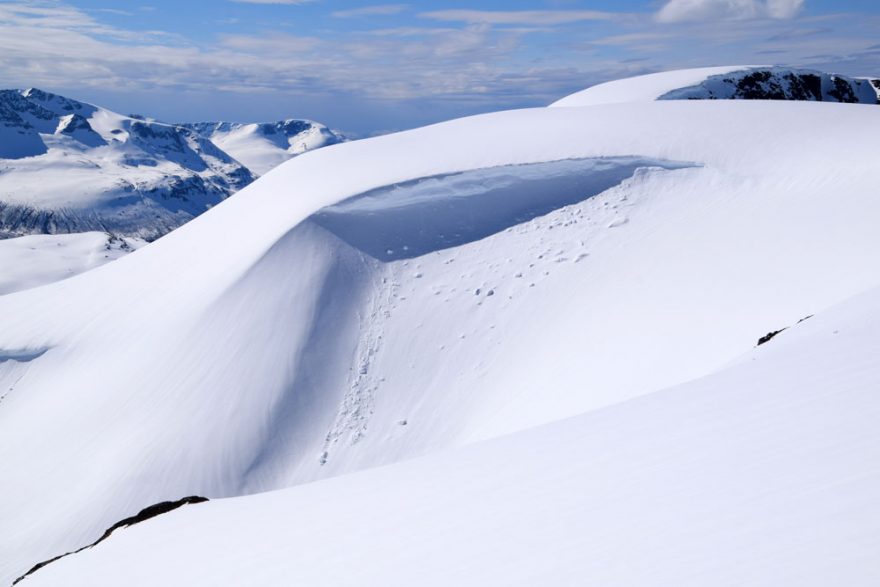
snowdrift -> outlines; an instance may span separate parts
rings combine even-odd
[[[858,579],[870,578],[865,536],[878,528],[874,517],[846,526],[878,480],[864,460],[872,455],[869,350],[835,353],[865,377],[853,382],[837,370],[819,379],[817,354],[797,351],[751,368],[742,358],[766,332],[818,315],[767,344],[768,351],[819,327],[822,311],[880,283],[880,211],[871,174],[880,149],[868,130],[880,123],[880,108],[849,104],[707,100],[650,102],[503,112],[321,149],[295,158],[178,230],[120,260],[56,284],[0,297],[0,461],[12,474],[0,488],[0,577],[10,581],[35,563],[92,542],[113,523],[157,502],[193,495],[231,497],[337,477],[284,492],[195,505],[142,524],[24,580],[74,584],[100,576],[84,565],[102,565],[111,584],[147,542],[163,558],[157,536],[199,559],[240,547],[242,552],[213,567],[229,582],[247,572],[270,583],[280,576],[351,584],[352,575],[330,573],[331,564],[379,582],[403,584],[412,571],[399,556],[427,564],[424,553],[448,550],[451,563],[422,581],[512,583],[533,581],[636,583],[652,569],[685,585],[708,577],[747,580],[761,540],[791,528],[791,541],[768,549],[777,577],[787,578],[794,559],[830,573],[815,554],[840,532],[850,532],[833,555]],[[167,554],[175,563],[142,575],[145,582],[186,582],[160,573],[211,573]],[[847,503],[840,520],[831,516],[828,480],[856,478],[835,495]],[[283,546],[291,563],[253,561]],[[817,350],[838,343],[825,329],[815,334]],[[276,534],[262,517],[271,515],[287,538],[266,546]],[[413,458],[417,460],[350,476],[336,476]],[[834,422],[822,431],[821,417],[832,403]],[[651,393],[701,377],[708,378],[668,392]],[[564,514],[572,514],[574,534],[562,530]],[[478,545],[467,554],[451,542]],[[815,517],[797,517],[819,502]],[[213,532],[228,523],[242,532]],[[500,570],[500,559],[522,562]],[[691,562],[693,575],[676,571]]]
[[[53,563],[22,584],[30,586],[71,585],[87,578],[90,585],[400,585],[677,585],[699,587],[707,585],[875,585],[880,579],[877,545],[880,512],[875,504],[880,475],[880,400],[875,392],[880,381],[880,290],[874,290],[815,316],[741,357],[733,366],[696,381],[553,424],[407,462],[275,492],[186,507],[151,522],[123,530],[98,547]]]

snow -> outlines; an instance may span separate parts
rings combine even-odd
[[[0,240],[0,267],[4,267],[0,279],[0,295],[35,287],[70,277],[107,263],[143,246],[145,242],[139,239],[123,239],[99,232],[53,235],[33,235]]]
[[[554,103],[550,107],[571,107],[601,104],[662,100],[723,99],[760,99],[826,101],[854,103],[877,104],[880,81],[836,75],[808,69],[772,66],[740,66],[738,67],[700,68],[650,74],[601,84],[573,94]]]
[[[256,175],[263,175],[285,161],[304,152],[343,141],[344,139],[341,135],[314,121],[289,119],[275,123],[197,123],[185,125],[210,139],[219,147],[249,168]]]
[[[713,75],[692,86],[674,89],[662,95],[658,99],[771,99],[826,101],[851,103],[878,104],[877,91],[872,84],[872,80],[853,78],[825,73],[813,70],[778,67],[771,67],[735,72],[724,75]]]
[[[373,190],[324,209],[315,215],[314,221],[347,243],[377,259],[390,261],[411,258],[476,241],[566,206],[578,203],[619,184],[644,168],[677,169],[689,164],[631,158],[594,158],[585,160],[566,160],[540,164],[496,167],[446,176],[432,177]]]
[[[74,233],[100,230],[131,237],[155,239],[216,204],[252,180],[250,172],[208,140],[185,128],[123,116],[98,107],[34,89],[24,91],[0,90],[0,185],[0,237],[40,234]]]
[[[197,216],[251,182],[257,173],[262,174],[295,155],[344,140],[340,135],[313,121],[291,120],[263,124],[207,123],[172,125],[134,116],[124,116],[96,106],[32,88],[24,91],[0,89],[0,238],[25,235],[108,231],[117,235],[153,240]]]
[[[877,576],[870,537],[879,528],[869,501],[876,492],[876,294],[833,310],[826,310],[880,284],[880,204],[871,194],[880,147],[868,130],[880,123],[880,109],[847,104],[760,101],[661,101],[492,113],[302,154],[189,223],[128,256],[72,278],[0,298],[0,462],[14,473],[0,485],[0,577],[9,581],[35,563],[94,541],[105,528],[147,505],[192,494],[236,498],[185,507],[52,565],[22,583],[110,583],[128,573],[137,555],[169,564],[138,565],[131,583],[818,584],[835,572],[844,584],[870,584]],[[449,242],[447,229],[455,214],[444,216],[430,207],[443,189],[466,187],[443,202],[475,214],[468,230]],[[401,214],[400,219],[431,215],[423,228],[382,223],[382,215]],[[357,234],[358,221],[374,213],[379,226],[405,231]],[[768,343],[752,349],[760,336],[816,314]],[[400,257],[382,258],[381,247],[420,246]],[[524,203],[521,221],[506,206]],[[529,194],[546,188],[548,202]]]
[[[752,68],[758,66],[733,66],[696,68],[668,71],[611,81],[594,86],[565,97],[553,103],[550,107],[571,107],[634,102],[652,101],[673,90],[698,84],[710,76],[721,75]]]
[[[489,441],[397,464],[284,490],[190,506],[119,532],[99,546],[51,564],[24,581],[24,585],[394,585],[720,585],[876,585],[880,578],[877,543],[880,514],[875,502],[880,479],[880,399],[875,392],[880,381],[880,290],[874,290],[823,312],[790,329],[766,345],[743,354],[734,365],[699,380],[604,409]]]

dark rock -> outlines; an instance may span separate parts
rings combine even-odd
[[[69,555],[78,553],[84,550],[95,546],[107,538],[117,529],[130,526],[147,520],[178,508],[186,504],[194,504],[208,501],[208,498],[197,496],[189,496],[178,500],[161,502],[143,509],[135,515],[119,521],[106,530],[95,542],[75,550],[38,563],[24,574],[13,581],[13,586],[35,572],[49,564]]]
[[[783,327],[783,329],[772,331],[759,338],[756,346],[759,346],[768,342],[777,335],[787,329]]]

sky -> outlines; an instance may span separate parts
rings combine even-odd
[[[880,0],[473,0],[376,3],[350,0],[0,0],[0,88],[38,87],[125,113],[136,113],[172,122],[218,120],[250,122],[302,117],[316,120],[355,136],[366,136],[494,110],[543,106],[570,93],[607,80],[670,69],[733,64],[793,65],[852,75],[880,76]]]

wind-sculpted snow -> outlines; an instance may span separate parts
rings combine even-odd
[[[827,479],[854,479],[857,471],[833,449],[838,430],[849,430],[842,454],[873,463],[866,388],[821,401],[875,353],[840,352],[822,363],[797,358],[668,403],[653,391],[714,375],[740,356],[757,365],[804,329],[820,328],[822,310],[880,283],[880,209],[872,175],[880,148],[865,129],[880,124],[880,109],[846,104],[692,100],[506,111],[318,150],[293,159],[211,210],[129,256],[58,283],[0,296],[0,350],[49,349],[37,358],[0,362],[0,462],[11,474],[0,485],[0,576],[11,581],[38,562],[94,542],[109,525],[151,504],[188,495],[232,497],[337,477],[268,499],[290,503],[273,511],[291,542],[283,543],[304,584],[333,566],[393,581],[402,556],[436,569],[441,585],[486,578],[505,561],[536,562],[534,575],[515,565],[503,568],[538,585],[555,556],[558,583],[627,584],[593,575],[671,560],[680,569],[706,564],[701,579],[723,577],[752,567],[732,563],[785,536],[780,527],[829,536],[804,550],[785,542],[781,570],[833,543],[861,547],[832,551],[848,570],[864,570],[865,535],[878,527],[867,517],[839,542],[844,525],[824,525],[827,511],[798,500],[835,485]],[[424,255],[378,260],[318,223],[364,194],[383,194],[377,213],[393,213],[397,185],[405,203],[424,186],[452,186],[461,181],[475,206],[487,192],[502,222],[480,215],[485,228],[455,244],[429,236]],[[124,532],[25,579],[50,581],[128,534]],[[402,472],[361,485],[346,474],[429,455]],[[575,416],[567,431],[506,442],[500,437]],[[805,419],[806,392],[822,417],[836,406],[834,433],[822,434],[822,419]],[[548,206],[526,191],[530,175],[569,167],[556,181],[534,178]],[[755,350],[759,336],[816,314]],[[245,530],[242,557],[268,546]],[[481,547],[450,551],[452,564],[431,557],[454,543]],[[101,580],[98,572],[60,578],[61,585]],[[818,511],[800,527],[785,524],[802,511]],[[529,202],[521,223],[505,206]],[[247,528],[244,519],[217,518],[222,527]],[[536,529],[516,547],[506,548],[522,528]],[[799,464],[819,455],[822,475]],[[614,172],[618,182],[590,180],[591,174]],[[468,445],[497,438],[497,452]],[[840,503],[858,504],[862,494],[847,491]],[[569,190],[573,177],[584,177],[586,191]],[[227,580],[241,578],[230,556]],[[739,470],[766,465],[754,475],[737,477]],[[475,188],[479,176],[491,180],[488,191]],[[223,501],[194,508],[213,514]],[[496,191],[500,172],[511,192]],[[664,571],[665,584],[687,584]],[[442,214],[430,230],[448,226]],[[872,477],[864,495],[877,495]],[[601,421],[605,409],[621,414]]]
[[[87,583],[96,587],[174,585],[468,586],[611,585],[624,587],[742,585],[826,587],[832,585],[868,587],[880,583],[877,539],[880,517],[875,498],[880,487],[880,362],[880,291],[874,290],[818,314],[710,376],[610,407],[499,438],[384,467],[275,492],[218,501],[177,511],[119,532],[97,547],[51,564],[23,584],[32,587]]]
[[[475,241],[598,194],[630,177],[640,168],[682,169],[689,164],[625,157],[566,161],[494,168],[422,179],[376,189],[320,211],[314,218],[315,222],[351,245],[380,260],[389,261],[416,257]]]

